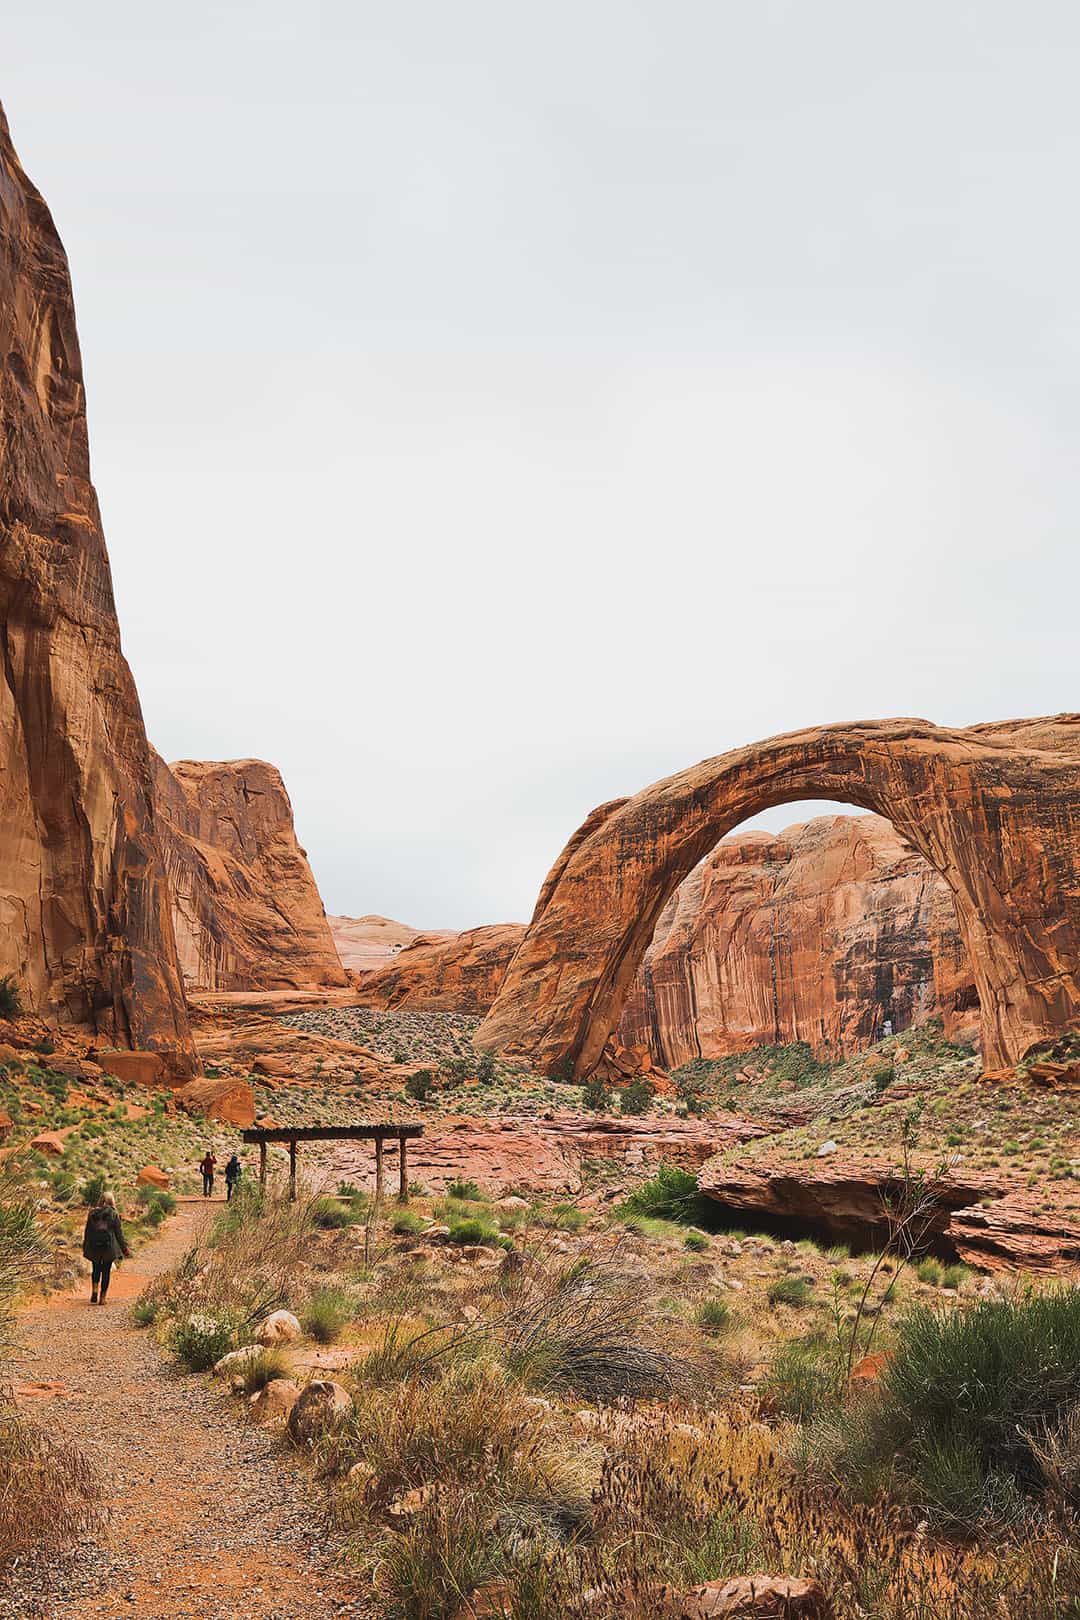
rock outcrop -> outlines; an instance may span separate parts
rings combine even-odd
[[[327,920],[333,942],[342,966],[349,972],[359,975],[376,972],[390,965],[403,948],[411,944],[417,937],[419,930],[376,914],[361,917],[328,916]],[[451,939],[456,936],[449,931],[444,937]]]
[[[341,987],[347,983],[308,861],[295,836],[291,803],[278,770],[256,759],[218,763],[182,761],[169,766],[154,754],[154,792],[159,831],[171,893],[173,923],[184,982],[189,988],[212,991]]]
[[[878,815],[822,817],[775,834],[753,831],[731,835],[685,879],[666,904],[622,1014],[617,1036],[625,1046],[647,1044],[655,1061],[672,1068],[697,1057],[717,1058],[755,1046],[805,1041],[819,1051],[839,1056],[881,1039],[887,1019],[895,1032],[941,1013],[951,1035],[977,1024],[977,998],[950,892],[943,879]]]
[[[13,973],[28,1008],[61,1024],[88,1027],[120,1045],[160,1050],[178,1076],[195,1067],[154,821],[148,747],[137,693],[121,648],[109,565],[90,471],[84,388],[68,265],[49,210],[19,164],[0,112],[0,498],[0,973]]]
[[[592,1073],[615,1026],[664,907],[681,883],[729,831],[770,806],[807,798],[830,798],[884,815],[945,881],[952,896],[978,999],[984,1060],[992,1068],[1013,1062],[1034,1042],[1061,1031],[1080,1015],[1080,715],[1063,716],[950,730],[918,719],[854,723],[792,733],[703,762],[593,813],[567,846],[544,885],[528,932],[476,1037],[476,1044],[550,1072]]]
[[[357,999],[360,1004],[398,1009],[451,1010],[464,1013],[484,1013],[490,1008],[525,932],[523,924],[500,924],[480,927],[457,934],[417,934],[410,944],[397,953],[391,965],[361,981]]]

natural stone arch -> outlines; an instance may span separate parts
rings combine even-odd
[[[1016,1061],[1028,1046],[1080,1018],[1080,714],[949,730],[918,719],[836,725],[793,733],[713,758],[593,812],[563,851],[544,884],[529,928],[475,1042],[550,1071],[585,1076],[597,1065],[666,901],[680,882],[728,832],[763,809],[802,799],[836,799],[887,817],[950,885],[980,998],[984,1060],[989,1068]]]

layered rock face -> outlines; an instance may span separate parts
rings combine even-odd
[[[804,798],[830,798],[884,815],[944,880],[952,896],[979,1003],[983,1054],[988,1067],[1004,1066],[1080,1017],[1080,715],[949,729],[914,719],[810,728],[710,759],[594,812],[559,857],[541,892],[529,931],[477,1036],[478,1044],[551,1072],[592,1073],[619,1018],[662,911],[680,884],[728,832],[763,809]]]
[[[412,943],[417,937],[419,930],[379,915],[367,915],[362,917],[327,916],[330,933],[341,964],[347,971],[359,974],[376,972],[390,965],[402,949]],[[448,932],[444,937],[451,939],[457,936]]]
[[[940,1012],[953,1035],[977,1016],[977,998],[949,888],[880,816],[821,817],[776,835],[755,831],[731,835],[684,880],[664,908],[622,1014],[617,1037],[627,1046],[647,1044],[657,1062],[672,1068],[697,1057],[716,1058],[753,1047],[805,1040],[821,1053],[846,1054],[881,1038],[887,1019],[896,1032]]]
[[[347,979],[336,952],[314,877],[296,838],[291,804],[278,770],[262,761],[247,760],[218,763],[183,761],[169,766],[154,754],[154,793],[160,838],[171,892],[173,923],[184,981],[190,988],[210,991],[296,989],[346,986]]]
[[[525,932],[523,924],[500,924],[476,928],[457,934],[417,934],[411,943],[396,955],[392,965],[362,980],[357,998],[360,1005],[482,1013],[490,1008]]]
[[[195,1068],[151,800],[149,754],[138,697],[121,649],[109,565],[90,471],[84,388],[66,255],[44,202],[22,171],[0,112],[0,598],[0,972],[13,974],[30,1009],[63,1024],[88,1026],[115,1044],[160,1050],[176,1075]]]

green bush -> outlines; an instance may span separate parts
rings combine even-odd
[[[423,1102],[428,1100],[434,1093],[436,1089],[434,1075],[430,1069],[421,1069],[406,1078],[404,1088],[406,1095],[415,1100]]]
[[[970,1274],[968,1268],[958,1263],[947,1266],[942,1277],[942,1286],[945,1288],[958,1289]]]
[[[458,1199],[476,1201],[483,1199],[483,1195],[479,1186],[474,1180],[458,1178],[448,1183],[446,1190],[448,1196]]]
[[[264,1347],[247,1357],[241,1368],[240,1373],[245,1393],[249,1396],[259,1392],[275,1379],[288,1377],[290,1370],[289,1364],[282,1350],[275,1347]]]
[[[415,1236],[420,1234],[424,1231],[427,1224],[422,1217],[410,1210],[404,1209],[395,1214],[392,1224],[392,1229],[395,1234],[402,1236]]]
[[[787,1276],[778,1279],[768,1287],[767,1297],[770,1304],[786,1304],[796,1307],[801,1307],[807,1304],[812,1296],[812,1284],[807,1278],[800,1276]]]
[[[23,1008],[20,991],[13,974],[7,974],[0,977],[0,1017],[11,1019],[19,1017],[23,1014]]]
[[[164,1216],[174,1214],[176,1207],[176,1197],[167,1190],[151,1186],[144,1186],[138,1189],[138,1197],[140,1202],[147,1206],[149,1216],[156,1206],[161,1212],[156,1218],[159,1222]]]
[[[99,1205],[108,1185],[108,1180],[104,1173],[98,1172],[86,1178],[80,1189],[80,1198],[82,1203],[92,1208]]]
[[[706,1234],[698,1231],[691,1231],[684,1237],[684,1247],[694,1252],[702,1252],[710,1248],[710,1240]]]
[[[582,1107],[590,1112],[599,1113],[606,1112],[611,1104],[611,1092],[602,1079],[592,1079],[585,1084],[582,1091]]]
[[[475,1217],[468,1217],[452,1223],[449,1229],[450,1240],[455,1243],[465,1245],[485,1244],[494,1245],[498,1243],[500,1235],[497,1229],[485,1221]]]
[[[496,1061],[493,1053],[489,1051],[481,1051],[476,1066],[476,1077],[480,1084],[488,1085],[494,1083],[497,1077]]]
[[[678,1166],[663,1164],[649,1181],[634,1189],[625,1202],[624,1209],[631,1213],[672,1221],[685,1225],[702,1226],[707,1224],[709,1201],[698,1190],[697,1178],[690,1172]]]
[[[327,1344],[336,1340],[353,1315],[355,1307],[352,1298],[343,1290],[329,1286],[322,1286],[313,1293],[301,1317],[301,1324],[305,1332],[321,1344]]]
[[[917,1307],[898,1324],[896,1344],[880,1385],[880,1396],[853,1446],[856,1467],[870,1454],[894,1456],[915,1497],[940,1521],[966,1529],[1018,1513],[1022,1498],[1040,1496],[1047,1485],[1043,1457],[1054,1434],[1061,1430],[1080,1401],[1080,1288],[1070,1287],[976,1302],[963,1311]]]
[[[648,1112],[652,1106],[656,1091],[655,1085],[645,1079],[639,1078],[620,1088],[620,1108],[623,1115],[640,1116]]]
[[[173,1353],[194,1372],[209,1370],[232,1347],[234,1331],[230,1322],[203,1312],[196,1312],[176,1322],[170,1340]]]
[[[696,1314],[697,1324],[706,1331],[714,1334],[725,1331],[732,1325],[733,1314],[729,1305],[723,1299],[711,1298],[702,1302]]]
[[[50,1176],[50,1183],[54,1197],[60,1202],[67,1203],[74,1197],[76,1189],[76,1178],[69,1170],[59,1169]]]
[[[916,1273],[918,1280],[929,1286],[940,1287],[943,1276],[943,1267],[938,1260],[932,1257],[926,1257],[916,1265]]]
[[[312,1219],[315,1225],[323,1230],[341,1229],[349,1225],[352,1219],[351,1211],[338,1200],[331,1197],[321,1197],[313,1201],[311,1211]]]
[[[152,1325],[156,1320],[159,1308],[156,1300],[152,1297],[138,1298],[133,1304],[131,1313],[134,1323],[138,1326],[143,1327]]]
[[[838,1384],[837,1367],[824,1345],[815,1336],[785,1341],[775,1349],[761,1392],[765,1404],[774,1411],[804,1422],[835,1403]]]

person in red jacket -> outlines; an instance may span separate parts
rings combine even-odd
[[[203,1181],[203,1197],[210,1197],[213,1191],[215,1171],[217,1162],[212,1149],[208,1149],[200,1165]]]

